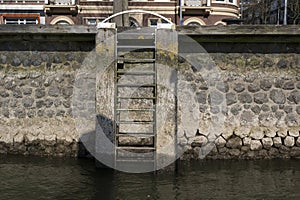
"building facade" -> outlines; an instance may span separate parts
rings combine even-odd
[[[0,24],[45,24],[45,19],[44,6],[47,0],[0,0]]]
[[[30,14],[39,14],[39,24],[77,24],[94,25],[116,12],[116,0],[39,0],[24,0],[22,1],[0,0],[1,4],[0,6],[1,24],[9,22],[4,20],[8,14],[18,14],[16,13],[28,14],[30,10]],[[189,25],[212,25],[227,24],[221,20],[228,18],[239,18],[239,6],[240,0],[128,0],[122,10],[129,10],[138,9],[145,10],[157,13],[169,19],[176,24]],[[154,26],[158,23],[165,23],[162,20],[149,14],[137,13],[131,13],[129,16],[129,26]],[[29,9],[30,8],[34,8],[35,5],[35,10]]]

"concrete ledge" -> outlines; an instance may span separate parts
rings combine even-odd
[[[199,26],[201,27],[193,26],[177,26],[176,30],[181,34],[190,35],[231,35],[229,36],[238,35],[300,35],[300,27],[295,25],[282,26],[268,25],[239,25],[235,26]]]
[[[27,25],[21,26],[23,25],[0,25],[0,35],[11,35],[12,33],[17,34],[93,34],[95,35],[97,31],[95,26],[76,25]]]

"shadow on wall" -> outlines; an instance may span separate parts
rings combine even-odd
[[[97,115],[96,118],[96,125],[95,130],[87,133],[82,134],[79,140],[78,145],[78,157],[81,158],[88,158],[95,159],[96,164],[96,166],[102,168],[106,168],[107,166],[98,161],[99,159],[100,158],[96,159],[94,158],[100,155],[96,154],[96,145],[102,144],[100,143],[102,142],[97,142],[97,138],[98,140],[103,138],[104,137],[99,134],[104,134],[106,138],[110,141],[109,147],[105,148],[104,145],[98,147],[98,151],[100,150],[109,151],[113,150],[111,147],[114,142],[113,131],[113,121],[105,116],[103,115]],[[99,131],[99,127],[101,128],[100,133]]]
[[[92,51],[95,47],[95,34],[82,34],[76,35],[72,34],[71,37],[69,33],[61,34],[40,34],[34,33],[30,34],[17,34],[1,35],[0,47],[0,51],[31,51],[44,52],[51,51],[55,52],[72,51],[79,51],[88,52]]]

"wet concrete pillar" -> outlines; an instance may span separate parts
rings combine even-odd
[[[177,150],[176,148],[177,138],[176,134],[177,130],[177,69],[178,39],[178,35],[175,29],[162,29],[158,28],[157,31],[156,41],[157,51],[156,57],[157,61],[157,106],[157,139],[156,143],[157,147],[157,169],[167,166],[174,163],[176,159]]]
[[[116,28],[99,28],[98,31],[96,41],[96,57],[97,62],[96,67],[96,120],[95,152],[96,160],[100,161],[104,164],[110,167],[114,167],[114,134],[113,130],[114,110],[114,70],[115,48],[115,40]],[[96,163],[100,164],[99,162]]]

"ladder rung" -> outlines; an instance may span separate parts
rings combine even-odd
[[[117,72],[118,74],[131,75],[155,75],[155,72],[153,71],[128,71],[118,70]]]
[[[151,99],[152,100],[153,99],[157,99],[154,97],[116,97],[119,99]]]
[[[153,162],[154,164],[155,160],[156,159],[151,158],[153,159],[144,159],[146,158],[135,159],[129,158],[131,159],[127,159],[121,158],[123,159],[116,159],[116,162],[129,162],[133,163],[144,162],[151,162],[152,163]]]
[[[153,111],[155,111],[155,108],[143,108],[137,109],[129,108],[127,109],[123,108],[125,109],[120,108],[115,110],[118,111],[150,111],[148,112]]]
[[[127,46],[123,45],[125,46],[117,46],[118,49],[152,49],[156,48],[156,47],[152,45],[150,46],[146,45],[148,46]]]
[[[116,149],[127,150],[125,149],[130,150],[155,150],[155,147],[140,147],[126,146],[117,146]]]
[[[140,85],[142,84],[135,84],[137,85],[133,84],[116,84],[117,86],[122,87],[154,87],[157,85],[153,84],[146,84]]]
[[[147,59],[137,59],[131,58],[133,59],[125,58],[118,58],[118,62],[120,60],[121,62],[130,63],[138,63],[142,62],[145,63],[154,62],[157,60],[153,59],[149,59],[151,58]]]
[[[152,124],[155,122],[153,121],[118,121],[117,124]]]
[[[154,137],[156,136],[152,133],[146,134],[148,133],[120,133],[115,135],[118,137],[128,137],[141,138],[145,138]]]
[[[123,32],[119,33],[116,34],[120,35],[139,35],[144,36],[142,35],[149,36],[153,35],[154,37],[155,33],[153,32],[154,33],[149,32],[151,33],[136,32]]]

